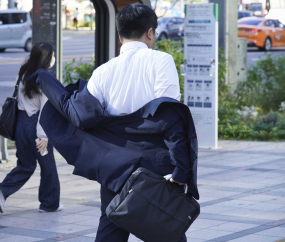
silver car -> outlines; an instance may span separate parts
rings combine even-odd
[[[30,15],[28,12],[22,11],[15,9],[11,9],[7,10],[0,10],[0,52],[4,52],[6,48],[24,48],[26,52],[30,52],[32,48],[32,23]]]
[[[180,39],[180,37],[178,34],[181,29],[184,25],[184,19],[180,17],[164,17],[158,19],[158,26],[156,30],[156,31],[158,34],[158,40],[161,40],[169,38],[170,39]]]

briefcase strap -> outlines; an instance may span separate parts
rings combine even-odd
[[[20,78],[18,78],[18,79],[15,86],[13,96],[14,99],[17,99],[18,90],[19,88]]]

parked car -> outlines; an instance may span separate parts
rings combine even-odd
[[[243,11],[238,11],[238,19],[244,18],[247,17],[252,17],[253,15],[254,14],[250,11],[245,10]]]
[[[0,52],[4,52],[6,48],[24,48],[26,52],[30,52],[32,48],[32,23],[29,12],[27,12],[15,9],[10,9],[8,10],[0,10]]]
[[[184,26],[184,19],[179,17],[164,17],[159,19],[158,20],[158,26],[156,30],[158,34],[158,40],[161,40],[169,38],[172,39],[180,39],[180,37],[178,34],[181,28],[181,26]]]
[[[238,19],[238,37],[243,37],[247,38],[248,46],[253,46],[257,47],[261,50],[269,51],[272,47],[276,47],[285,46],[285,27],[282,23],[277,20],[272,19],[268,19],[261,17],[250,17],[246,18]]]

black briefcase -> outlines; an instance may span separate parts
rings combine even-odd
[[[178,185],[167,181],[164,177],[144,168],[138,168],[127,181],[122,190],[111,202],[106,209],[106,214],[111,221],[118,226],[128,231],[140,239],[146,242],[177,242],[187,230],[200,213],[200,207],[197,201],[189,194],[185,194],[183,186]]]

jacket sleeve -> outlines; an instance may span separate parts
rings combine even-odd
[[[191,164],[189,148],[187,131],[185,130],[185,126],[182,119],[180,117],[164,134],[164,141],[169,150],[172,162],[176,166],[172,174],[172,178],[176,181],[182,183],[186,183],[191,177]]]
[[[98,100],[91,95],[88,91],[86,87],[86,82],[82,92],[77,91],[79,90],[68,91],[52,74],[45,70],[39,70],[27,79],[27,82],[36,83],[49,100],[58,111],[76,127],[83,129],[87,129],[93,127],[95,124],[96,113],[98,117],[99,115],[105,111],[100,112],[102,108],[98,107]],[[99,108],[99,112],[95,113],[94,110],[98,110]]]

